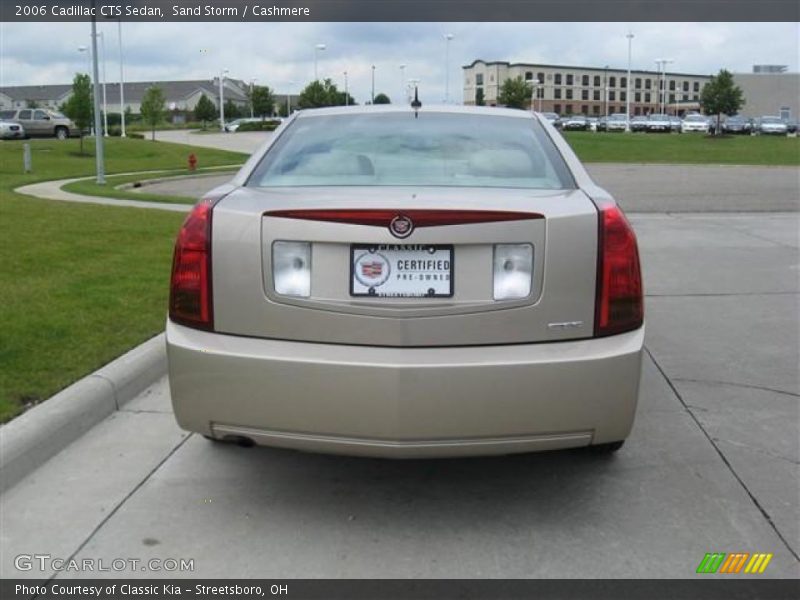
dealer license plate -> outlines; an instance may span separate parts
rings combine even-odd
[[[453,297],[453,245],[375,245],[353,244],[351,250],[350,296],[395,297]]]

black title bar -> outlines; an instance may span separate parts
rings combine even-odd
[[[149,22],[206,21],[249,22],[560,22],[590,21],[607,22],[707,21],[756,22],[800,21],[800,4],[795,0],[443,0],[96,0],[0,0],[0,20],[8,22],[54,22],[85,21],[91,18]]]

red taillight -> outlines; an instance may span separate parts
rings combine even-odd
[[[623,212],[615,205],[599,206],[598,262],[595,325],[595,336],[606,336],[621,333],[639,328],[643,322],[643,294],[639,258],[636,237]]]
[[[213,314],[211,280],[211,224],[213,203],[209,200],[203,200],[196,205],[185,220],[178,235],[175,247],[171,278],[169,316],[172,321],[192,327],[209,330],[213,330]]]

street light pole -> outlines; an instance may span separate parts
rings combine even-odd
[[[401,98],[407,97],[405,86],[405,72],[406,64],[400,64],[399,68],[401,75]]]
[[[93,89],[92,68],[92,55],[90,47],[82,45],[78,47],[78,52],[86,52],[87,60],[87,75],[90,80],[90,90]],[[90,135],[94,135],[94,128],[93,124],[90,124]]]
[[[100,121],[99,106],[100,102],[99,93],[99,89],[96,84],[93,89],[94,123],[95,128],[96,178],[96,183],[103,186],[106,182],[105,179],[104,156],[104,145],[103,136],[98,135],[101,125]],[[91,22],[92,56],[93,60],[92,65],[93,69],[94,80],[97,81],[99,76],[99,69],[97,53],[97,42],[96,19],[93,15]],[[95,11],[95,2],[93,0],[92,4],[93,14]]]
[[[321,43],[315,45],[314,52],[314,80],[317,81],[319,80],[318,75],[318,51],[326,51],[326,45]]]
[[[250,83],[250,105],[251,119],[254,118],[254,107],[253,100],[254,82],[258,79],[256,78],[251,78]]]
[[[121,17],[118,22],[118,32],[119,54],[120,83],[119,86],[120,102],[121,124],[121,137],[126,138],[125,110],[124,95],[124,83],[123,60],[122,30],[121,27]]]
[[[295,82],[293,81],[287,81],[289,88],[286,99],[287,111],[287,118],[291,116],[291,92],[293,88]]]
[[[344,78],[344,82],[345,102],[345,106],[349,106],[349,102],[348,81],[348,75],[347,71],[343,71]]]
[[[666,71],[667,65],[672,63],[675,61],[672,59],[664,59],[663,76],[663,84],[662,86],[663,90],[662,115],[667,113],[668,98],[667,91],[667,73]]]
[[[609,65],[605,65],[604,70],[604,82],[603,80],[604,90],[603,102],[604,104],[603,113],[607,118],[608,114],[608,73]]]
[[[449,104],[449,48],[450,42],[454,37],[454,35],[450,33],[443,35],[446,43],[445,56],[445,104]]]
[[[374,106],[375,96],[375,69],[376,69],[375,65],[372,65],[371,70],[372,68],[372,74],[371,95],[371,104],[373,104]]]
[[[104,38],[104,32],[100,32],[98,35],[101,40],[102,66],[102,87],[103,109],[104,138],[109,136],[108,130],[107,109],[107,99],[106,84],[107,80],[106,71],[106,58]]]
[[[224,76],[228,73],[228,69],[224,69],[220,72],[219,81],[219,104],[220,124],[220,128],[223,133],[225,131],[224,108]]]
[[[631,58],[632,40],[635,36],[631,31],[625,36],[628,40],[628,64],[626,86],[626,131],[630,132],[631,93]]]

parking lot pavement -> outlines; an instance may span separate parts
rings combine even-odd
[[[690,578],[706,552],[769,552],[775,555],[764,576],[799,576],[798,489],[798,249],[796,213],[754,215],[632,215],[641,246],[647,297],[647,350],[638,415],[631,439],[616,456],[602,458],[578,451],[482,459],[395,462],[305,454],[282,450],[219,445],[178,430],[171,417],[166,381],[160,382],[0,497],[0,577],[41,575],[14,571],[13,558],[21,553],[49,553],[55,556],[111,560],[117,557],[194,559],[196,577],[649,577]],[[174,575],[136,571],[129,576]]]

